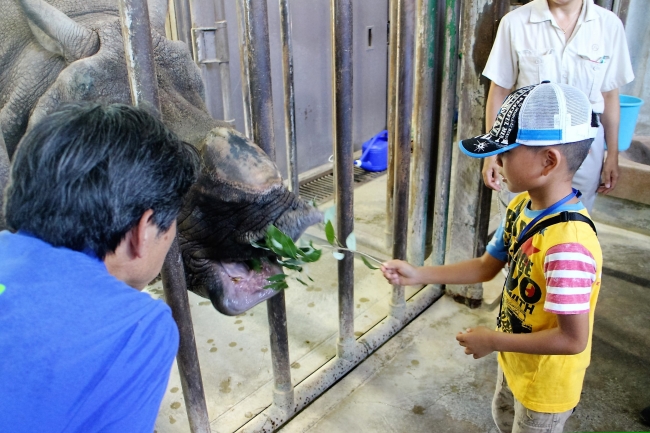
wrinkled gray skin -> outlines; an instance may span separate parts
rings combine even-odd
[[[321,220],[320,213],[285,188],[275,165],[260,148],[222,122],[212,120],[204,105],[204,90],[199,71],[184,43],[165,39],[164,28],[167,0],[150,0],[149,5],[155,60],[163,119],[166,125],[182,138],[199,149],[203,164],[200,178],[186,198],[178,220],[178,234],[189,289],[209,299],[220,312],[235,316],[276,293],[264,288],[267,276],[279,272],[281,268],[265,263],[261,273],[252,272],[244,262],[254,257],[260,258],[264,251],[250,247],[250,241],[262,239],[268,225],[274,224],[295,239],[309,226]],[[117,3],[112,0],[0,0],[0,125],[6,148],[0,144],[0,188],[6,184],[7,155],[11,158],[20,139],[29,128],[62,103],[77,101],[94,101],[102,103],[131,103]]]

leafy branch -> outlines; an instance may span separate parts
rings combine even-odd
[[[324,217],[326,238],[329,245],[314,245],[312,241],[306,246],[298,247],[290,237],[273,225],[268,227],[263,243],[250,242],[253,247],[269,251],[276,255],[276,262],[283,267],[301,274],[306,264],[319,260],[323,250],[316,247],[333,249],[332,254],[335,259],[342,260],[345,255],[340,251],[346,251],[359,255],[366,266],[373,270],[380,268],[373,265],[369,260],[381,265],[382,261],[368,254],[356,250],[356,236],[351,232],[346,239],[345,244],[341,244],[336,235],[332,220],[334,213],[333,207],[326,211]],[[288,288],[286,280],[289,275],[285,273],[280,273],[267,278],[269,284],[263,287],[267,289],[280,290]],[[251,259],[251,267],[256,271],[261,271],[261,259]],[[306,282],[299,278],[295,277],[298,282],[306,286]],[[309,280],[313,282],[312,278],[306,275]]]

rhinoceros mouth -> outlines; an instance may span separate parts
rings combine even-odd
[[[276,290],[263,288],[270,283],[266,279],[283,271],[279,264],[271,263],[272,259],[262,259],[260,269],[253,269],[248,261],[209,261],[207,272],[215,279],[219,280],[220,290],[208,290],[208,296],[215,308],[222,313],[232,316],[241,314],[263,301],[268,299],[277,294]]]

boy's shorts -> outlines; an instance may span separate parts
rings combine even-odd
[[[492,404],[492,412],[493,418],[497,426],[501,433],[563,433],[564,425],[573,412],[573,409],[567,411],[562,413],[548,413],[536,412],[526,408],[517,400],[514,397],[508,385],[500,365],[498,368],[496,388]]]

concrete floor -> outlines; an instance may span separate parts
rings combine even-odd
[[[502,277],[497,276],[494,281],[484,284],[484,307],[471,310],[445,296],[426,310],[405,328],[282,428],[282,432],[496,432],[489,412],[496,372],[496,355],[477,360],[465,355],[454,339],[457,332],[470,326],[493,326],[498,305],[493,305],[501,290]],[[650,236],[597,223],[604,256],[604,271],[594,330],[592,363],[587,372],[581,404],[567,424],[566,431],[650,431],[639,419],[638,412],[650,403],[650,268],[647,259],[650,248]],[[238,317],[221,316],[205,300],[189,294],[212,432],[255,431],[245,424],[271,404],[272,398],[272,377],[265,303]],[[311,266],[309,273],[316,282],[308,288],[293,283],[286,293],[293,383],[299,383],[334,356],[337,331],[336,260],[324,258]],[[384,219],[385,176],[355,190],[355,234],[365,249],[382,258]],[[386,316],[390,289],[378,271],[370,271],[359,262],[355,269],[355,334],[360,336]],[[189,432],[177,369],[175,365],[156,425],[157,433]],[[148,289],[152,296],[161,296],[161,287],[157,284]],[[318,236],[319,229],[309,231]]]

